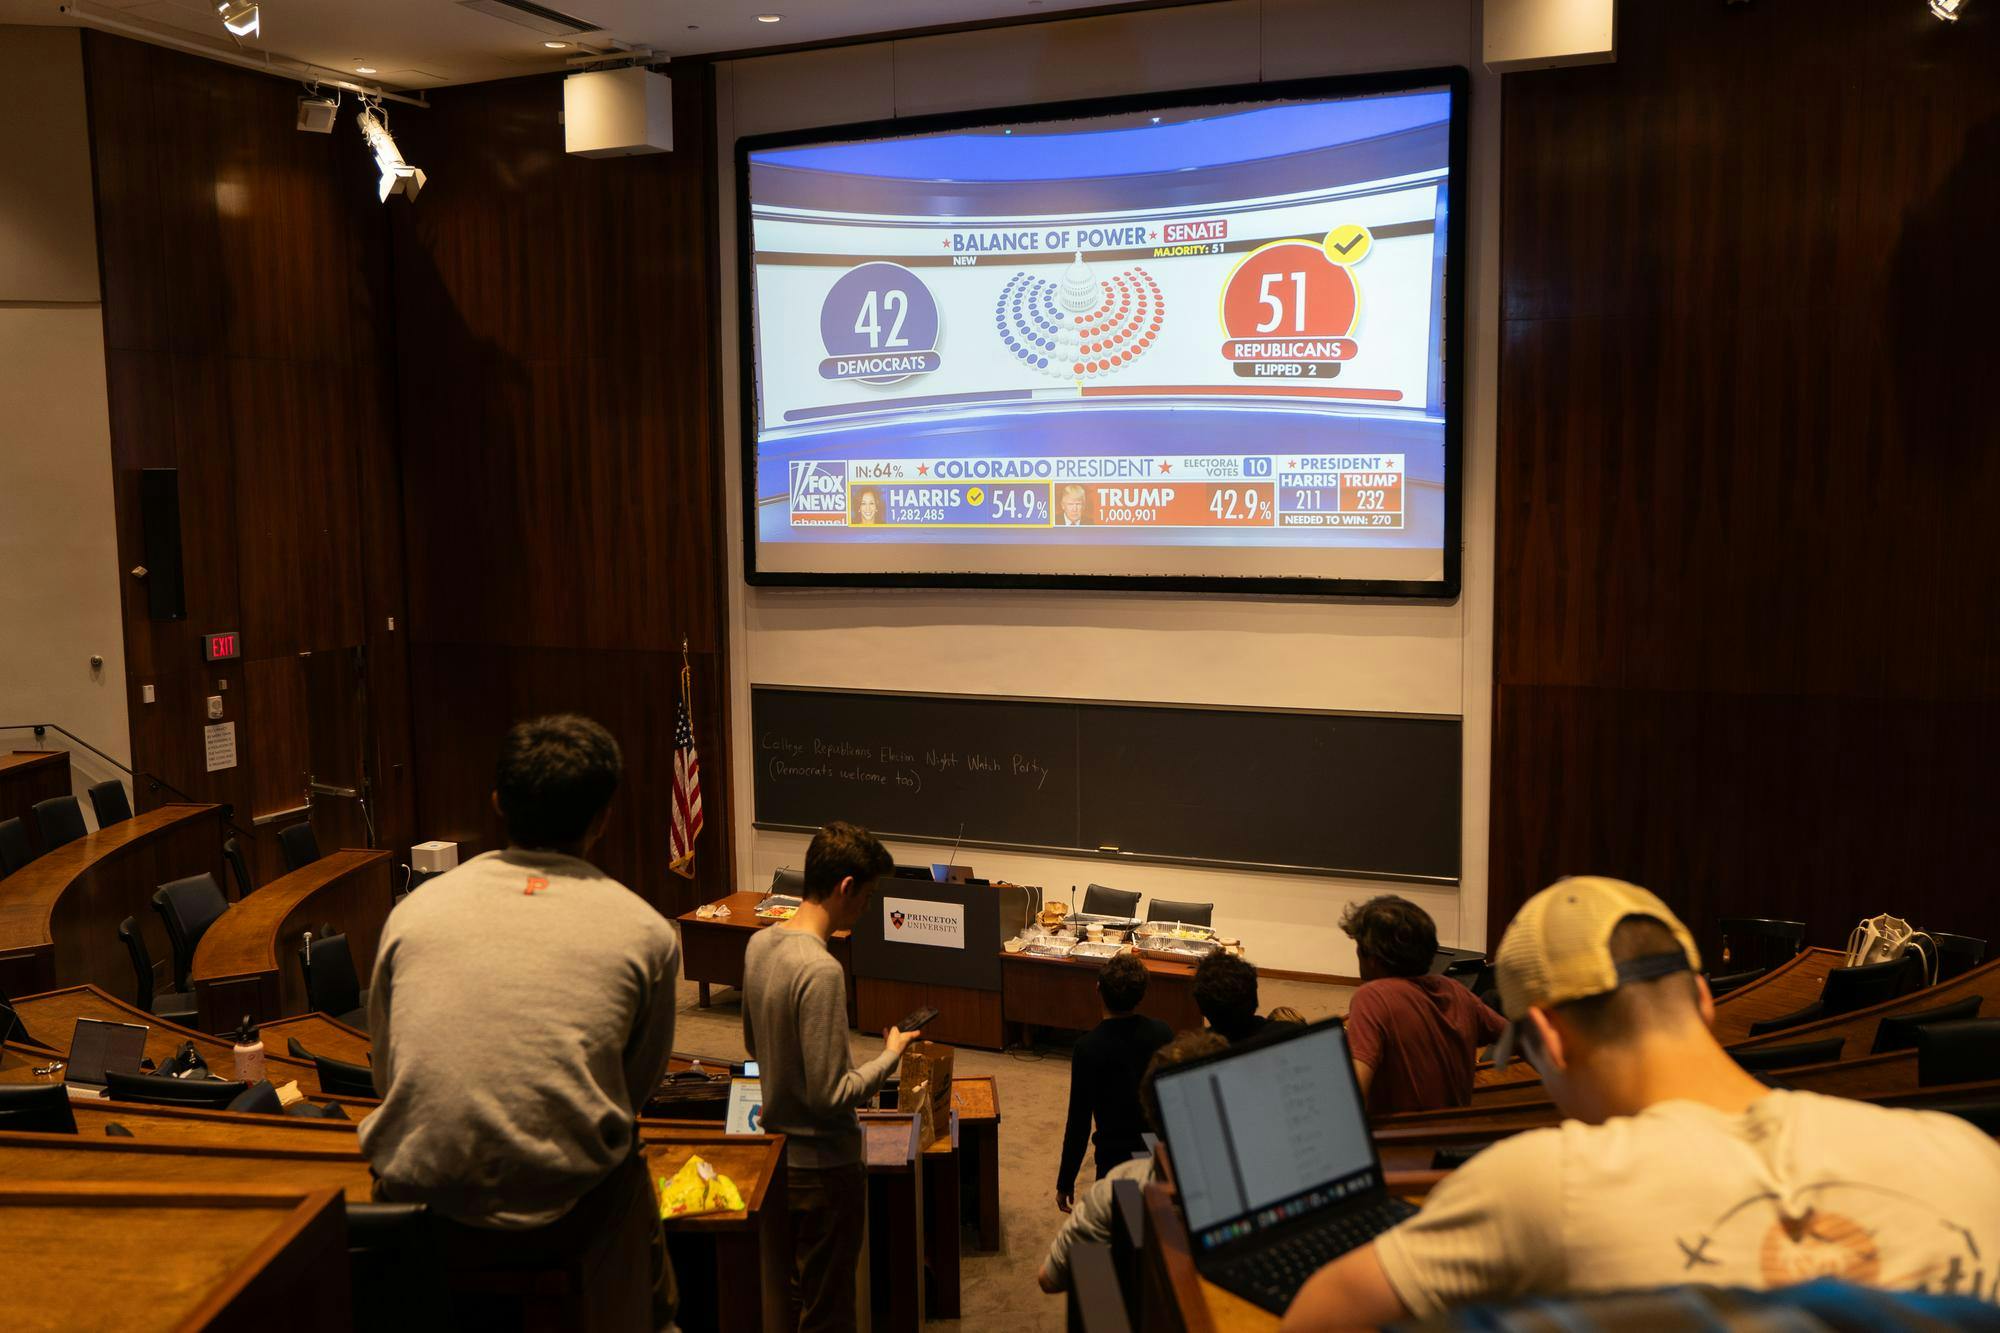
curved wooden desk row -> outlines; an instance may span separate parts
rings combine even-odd
[[[387,850],[342,849],[279,878],[233,905],[207,929],[196,949],[189,978],[198,1006],[198,1024],[208,1031],[233,1030],[246,1013],[256,1024],[311,1010],[297,954],[304,933],[328,922],[346,934],[361,986],[368,985],[379,939],[392,904],[390,880],[391,855]]]
[[[115,930],[127,915],[137,918],[155,960],[171,957],[164,932],[150,901],[159,884],[188,875],[221,872],[221,806],[177,804],[162,806],[48,852],[0,884],[0,994],[14,995],[45,991],[64,984],[91,983],[123,999],[136,998],[130,959]]]
[[[31,810],[38,802],[69,794],[73,791],[69,751],[30,750],[0,753],[0,823],[17,817],[23,820],[31,846],[40,850],[40,834]]]
[[[1882,1018],[1918,1013],[1978,996],[1981,1016],[1991,1016],[2000,1005],[2000,959],[1984,964],[1947,981],[1852,1013],[1790,1027],[1739,1042],[1731,1049],[1754,1050],[1840,1036],[1844,1041],[1843,1058],[1852,1059],[1870,1052]],[[1784,1012],[1793,1012],[1818,998],[1815,991]]]

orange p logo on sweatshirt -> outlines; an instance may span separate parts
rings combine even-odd
[[[548,887],[548,880],[544,877],[536,875],[527,876],[526,884],[524,890],[524,895],[530,896]]]

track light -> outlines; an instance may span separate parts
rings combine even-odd
[[[257,3],[242,3],[238,0],[222,0],[217,9],[224,27],[235,38],[254,38],[260,36],[260,9]]]
[[[364,106],[358,118],[358,125],[375,158],[380,174],[379,197],[384,203],[392,193],[400,193],[413,202],[426,182],[426,173],[406,163],[390,132],[378,102],[371,102]]]
[[[1942,21],[1957,22],[1967,0],[1929,0],[1929,10],[1934,17]]]

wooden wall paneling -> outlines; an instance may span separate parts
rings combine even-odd
[[[1993,877],[1984,794],[2000,708],[2000,578],[1986,536],[2000,483],[2000,442],[1976,349],[2000,290],[2000,255],[1964,241],[1967,222],[2000,209],[2000,25],[1938,24],[1920,9],[1846,1],[1707,8],[1655,1],[1627,6],[1618,64],[1507,77],[1504,93],[1503,273],[1490,933],[1496,937],[1523,899],[1559,873],[1603,869],[1659,888],[1705,937],[1722,913],[1805,918],[1816,943],[1838,942],[1858,917],[1887,909],[1938,928],[1993,936],[2000,910],[1979,887]]]

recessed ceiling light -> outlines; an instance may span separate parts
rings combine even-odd
[[[773,14],[761,14],[756,16],[758,22],[762,23],[773,24],[781,21],[783,15]]]
[[[546,48],[554,50],[566,49],[570,43],[559,41],[555,41],[551,40],[543,43]]]
[[[1162,118],[1158,116],[1154,116],[1150,118],[1152,124],[1159,124]]]
[[[375,67],[361,66],[356,66],[355,72],[365,75],[372,75],[378,72]]]

